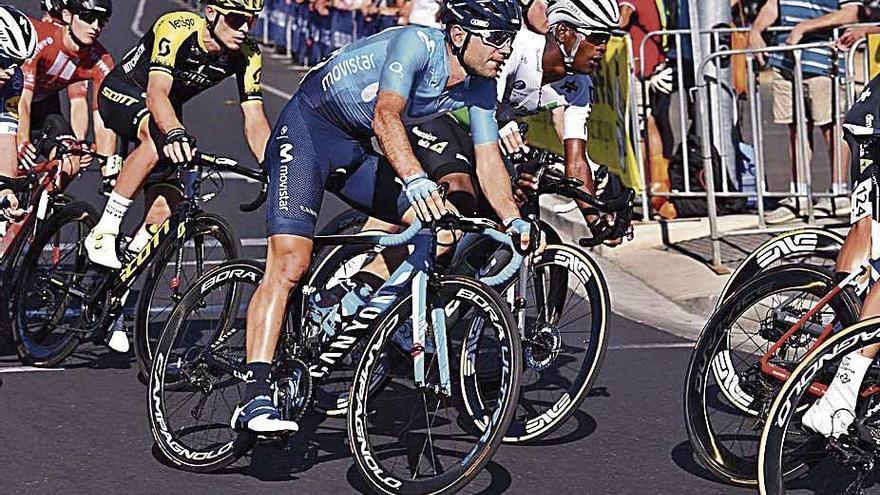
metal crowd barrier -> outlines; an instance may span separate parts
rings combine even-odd
[[[748,234],[785,230],[791,227],[768,228],[764,220],[764,198],[792,197],[807,198],[807,223],[814,223],[813,197],[836,197],[840,194],[812,191],[812,172],[809,157],[801,56],[804,49],[820,47],[831,48],[832,42],[788,46],[770,47],[758,50],[730,50],[716,51],[703,59],[694,78],[695,87],[689,90],[697,92],[695,110],[699,115],[689,116],[685,98],[684,64],[693,63],[678,56],[676,63],[676,76],[675,86],[679,91],[680,133],[683,157],[684,191],[652,192],[649,187],[644,188],[642,199],[647,211],[650,196],[675,197],[706,197],[709,216],[713,266],[721,270],[720,240],[726,235]],[[747,98],[750,117],[751,141],[755,151],[756,191],[740,192],[731,189],[726,172],[721,179],[721,190],[716,192],[712,162],[712,139],[702,139],[701,157],[703,162],[706,191],[691,191],[687,137],[688,122],[696,116],[701,130],[701,137],[711,136],[708,108],[721,108],[717,101],[710,102],[709,86],[717,85],[718,81],[706,79],[710,66],[729,59],[734,55],[745,55],[747,66]],[[797,127],[797,149],[795,165],[797,193],[767,191],[765,180],[764,136],[761,121],[762,112],[759,86],[754,68],[754,54],[791,51],[795,60],[794,80],[795,120]],[[832,77],[835,155],[833,159],[839,184],[832,191],[843,191],[848,188],[843,179],[842,138],[841,123],[843,112],[854,99],[857,81],[854,62],[862,40],[845,53],[837,52],[837,68],[844,66],[845,102],[840,100],[841,77]],[[718,229],[717,198],[732,198],[755,197],[758,214],[758,229],[723,233]],[[670,36],[681,55],[682,38],[690,38],[690,30],[666,30],[648,33],[639,48],[639,60],[644,78],[646,44],[654,37]],[[718,154],[722,160],[720,171],[735,170],[735,155],[734,150],[718,149]],[[720,38],[735,32],[746,32],[750,28],[731,28],[701,32],[713,36],[716,46],[723,45]],[[646,118],[648,101],[645,93],[639,114]],[[738,120],[737,104],[732,107],[733,115],[720,117]],[[646,145],[645,136],[638,133],[639,147]],[[647,176],[649,164],[641,161],[643,175]],[[835,32],[834,39],[847,28],[853,26],[844,26]],[[791,29],[776,27],[769,30],[777,32]],[[866,63],[862,81],[868,81]],[[647,86],[643,84],[643,91],[647,92]],[[721,88],[726,92],[733,89]]]

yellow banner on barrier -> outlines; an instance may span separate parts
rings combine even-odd
[[[869,80],[875,78],[880,72],[880,34],[870,34],[867,36],[868,42],[868,57]]]
[[[624,184],[640,192],[641,186],[640,170],[634,151],[634,140],[628,122],[630,105],[628,80],[631,62],[629,58],[625,39],[621,37],[612,37],[608,44],[603,63],[598,71],[592,74],[594,93],[594,100],[589,126],[589,136],[588,151],[592,160],[608,167],[611,172],[619,176]],[[537,146],[545,147],[561,154],[563,149],[552,123],[552,119],[548,111],[522,119],[530,124],[529,141]]]

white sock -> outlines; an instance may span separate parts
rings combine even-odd
[[[857,398],[864,376],[874,359],[862,355],[857,351],[847,355],[842,359],[834,378],[823,396],[813,404],[801,420],[805,425],[826,436],[837,436],[845,432],[854,419],[854,413]]]
[[[134,253],[138,253],[148,244],[152,237],[152,234],[145,222],[138,230],[127,247],[127,250]]]
[[[117,235],[120,229],[121,222],[128,209],[132,205],[133,200],[124,197],[113,191],[107,202],[103,213],[98,223],[94,229],[95,232],[106,233]]]

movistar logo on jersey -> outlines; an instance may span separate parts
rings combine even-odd
[[[326,90],[331,86],[350,75],[355,74],[360,71],[364,71],[371,70],[376,68],[374,54],[370,54],[356,55],[336,62],[333,66],[321,80],[322,89]]]

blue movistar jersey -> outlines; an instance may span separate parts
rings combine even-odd
[[[420,123],[456,109],[465,107],[469,108],[471,132],[475,144],[497,142],[498,132],[494,114],[496,101],[496,83],[494,79],[470,77],[450,88],[446,87],[449,71],[444,32],[438,29],[411,25],[390,29],[348,45],[334,53],[330,58],[316,66],[306,75],[299,89],[311,106],[332,123],[351,135],[362,137],[374,134],[371,127],[378,91],[392,91],[406,98],[407,104],[403,117],[404,124]]]
[[[0,134],[8,134],[15,135],[17,131],[18,117],[18,104],[23,87],[24,79],[22,72],[20,68],[16,68],[11,78],[0,89]]]

